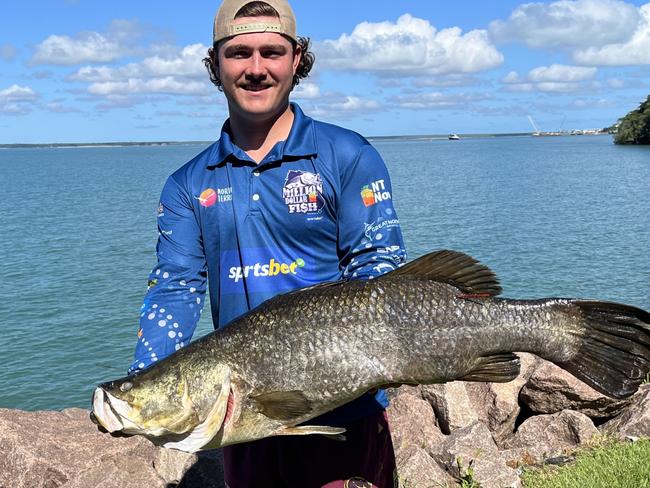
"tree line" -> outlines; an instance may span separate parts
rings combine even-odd
[[[617,144],[641,144],[646,145],[650,144],[650,95],[646,100],[640,104],[639,108],[630,112],[624,117],[620,119],[616,133],[613,140]]]

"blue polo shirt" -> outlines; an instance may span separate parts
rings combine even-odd
[[[233,143],[228,120],[224,125],[219,140],[171,175],[163,188],[158,213],[157,265],[149,276],[149,286],[142,308],[134,361],[129,373],[145,368],[189,343],[200,317],[209,278],[210,307],[215,328],[220,328],[273,296],[299,288],[342,279],[369,279],[394,269],[405,262],[406,255],[398,219],[393,206],[391,183],[384,163],[377,151],[358,133],[308,118],[296,104],[291,104],[295,119],[287,140],[278,142],[259,164]],[[352,412],[372,409],[365,396],[366,407],[352,406]],[[380,405],[387,405],[383,392],[378,397]]]

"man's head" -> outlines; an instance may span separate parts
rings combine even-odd
[[[224,0],[221,5],[214,19],[213,40],[213,47],[208,50],[208,56],[203,60],[212,82],[221,90],[222,82],[219,70],[219,49],[227,41],[238,35],[249,33],[276,33],[285,37],[291,44],[294,54],[300,58],[293,80],[293,86],[297,85],[300,80],[308,76],[316,58],[310,50],[310,39],[297,36],[295,16],[287,0],[269,0],[261,1],[239,0]]]

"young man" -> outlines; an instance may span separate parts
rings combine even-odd
[[[188,344],[196,326],[209,280],[211,313],[215,327],[221,327],[274,295],[314,284],[343,279],[369,279],[394,269],[406,260],[399,223],[392,204],[392,190],[386,167],[376,150],[359,134],[306,117],[297,105],[288,103],[291,90],[309,71],[315,57],[308,51],[309,40],[297,36],[294,14],[286,0],[224,0],[215,18],[213,47],[205,61],[212,80],[225,94],[230,114],[218,141],[170,176],[163,190],[159,208],[158,262],[149,279],[150,286],[143,305],[135,357],[130,373],[144,368]],[[314,421],[322,425],[344,426],[347,430],[345,442],[320,436],[278,437],[224,448],[224,474],[229,487],[393,487],[395,461],[385,416],[386,396],[382,391],[364,396]]]

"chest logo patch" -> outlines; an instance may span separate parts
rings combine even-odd
[[[323,196],[323,183],[320,174],[297,170],[290,170],[287,174],[283,189],[283,199],[287,207],[290,214],[298,213],[307,214],[316,214],[321,212],[325,202]]]

